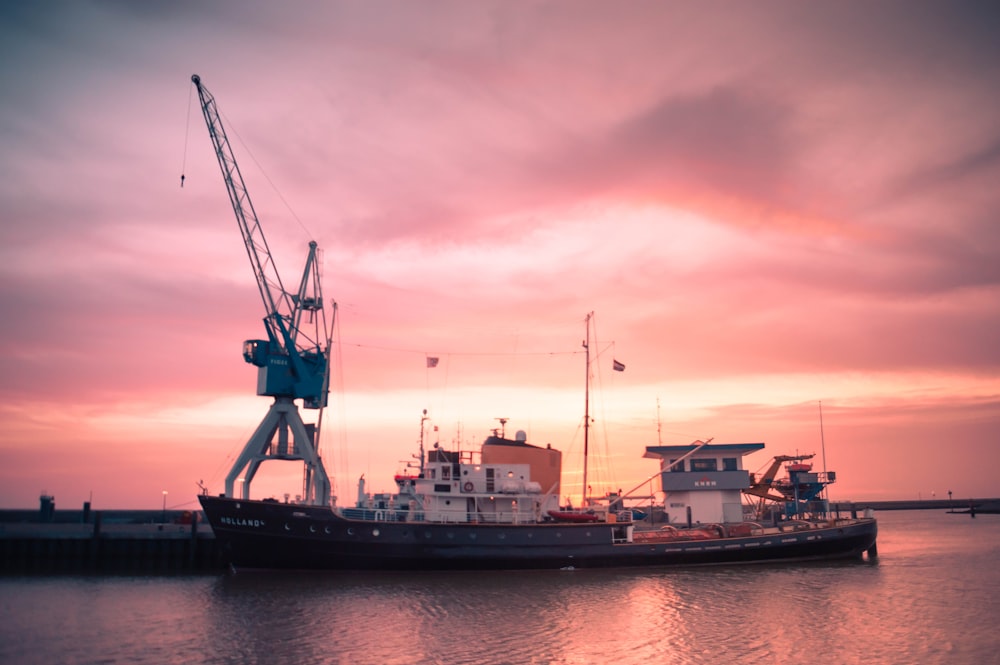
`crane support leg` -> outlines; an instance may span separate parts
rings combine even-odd
[[[291,398],[277,397],[262,421],[244,447],[242,452],[228,474],[225,481],[226,497],[249,500],[251,483],[261,463],[270,459],[291,460],[301,460],[306,466],[303,502],[315,505],[329,505],[331,486],[318,452],[314,426],[307,426],[302,420],[297,407]],[[242,474],[243,483],[237,498],[235,484]],[[289,431],[292,435],[289,447]]]

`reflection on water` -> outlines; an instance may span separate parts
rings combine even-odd
[[[1000,516],[967,517],[917,511],[880,514],[879,562],[691,569],[469,573],[255,574],[182,577],[0,577],[0,663],[317,663],[444,664],[517,663],[573,664],[594,663],[775,663],[824,661],[828,663],[995,663],[1000,646],[993,627],[1000,610]]]

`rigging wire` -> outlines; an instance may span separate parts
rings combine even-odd
[[[610,439],[607,428],[608,422],[606,415],[606,402],[602,397],[598,405],[601,415],[601,426],[603,451],[597,456],[595,468],[595,480],[592,484],[604,484],[607,488],[609,481],[612,488],[617,485],[610,449]],[[594,334],[594,346],[598,349],[591,364],[596,366],[596,380],[599,390],[599,394],[603,395],[604,377],[599,360],[601,356],[609,350],[614,348],[614,342],[610,342],[601,349],[601,344],[597,329],[596,317],[591,318]]]
[[[436,357],[445,360],[451,357],[496,357],[578,355],[585,352],[576,350],[570,351],[519,352],[479,352],[475,351],[463,352],[450,352],[442,353],[423,350],[348,342],[339,342],[341,346],[413,354]]]
[[[314,236],[294,210],[260,163],[241,136],[228,116],[226,116],[220,109],[219,113],[223,118],[230,131],[236,136],[240,144],[256,166],[260,172],[289,212],[292,217],[299,225],[309,238],[314,240]]]
[[[192,84],[189,88],[189,99],[187,116],[184,143],[183,147],[182,166],[180,180],[180,185],[183,189],[185,179],[186,165],[186,159],[189,137],[190,121],[194,87]]]
[[[329,351],[331,355],[329,371],[336,385],[335,391],[337,410],[337,425],[332,446],[331,458],[334,468],[331,474],[331,483],[334,496],[340,492],[336,489],[341,479],[345,477],[348,470],[349,454],[347,442],[347,412],[345,392],[343,355],[342,346],[339,342],[341,333],[340,322],[340,316],[335,316],[333,323],[333,336],[338,342],[331,343]],[[339,469],[337,466],[339,455]]]

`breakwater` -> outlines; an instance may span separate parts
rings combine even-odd
[[[937,510],[960,513],[968,513],[972,510],[978,513],[1000,513],[1000,498],[984,498],[982,499],[953,499],[870,501],[830,501],[830,509],[834,511],[849,512],[853,509],[858,511],[869,508],[876,511],[903,510]]]

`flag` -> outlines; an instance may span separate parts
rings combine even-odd
[[[613,369],[614,371],[618,371],[620,372],[625,370],[625,365],[617,360],[613,360]]]
[[[439,361],[439,357],[432,357],[428,356],[426,359],[427,367],[429,368],[433,368],[437,366]]]

